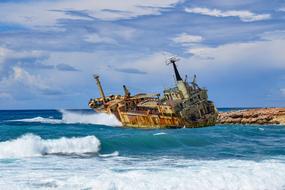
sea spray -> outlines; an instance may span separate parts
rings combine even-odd
[[[81,113],[64,110],[60,110],[60,111],[62,114],[62,119],[63,123],[68,123],[66,124],[74,123],[89,124],[93,124],[115,126],[121,126],[121,124],[115,116],[111,114],[99,113]]]
[[[32,134],[26,134],[16,139],[3,142],[0,142],[0,158],[10,158],[31,157],[40,156],[48,154],[76,154],[93,153],[97,153],[100,148],[100,141],[94,136],[78,137],[68,138],[64,137],[57,139],[46,139],[48,140],[43,139],[39,136]]]
[[[62,119],[57,119],[41,117],[27,118],[23,119],[11,120],[9,121],[16,122],[26,122],[37,123],[56,124],[90,124],[99,125],[116,126],[120,126],[122,125],[118,119],[113,115],[112,114],[98,113],[87,113],[72,111],[63,110],[59,110],[59,111],[62,115]]]
[[[64,122],[60,119],[46,118],[38,116],[39,117],[29,118],[20,119],[12,120],[8,120],[11,122],[20,122],[35,123],[40,123],[55,124],[61,124]]]

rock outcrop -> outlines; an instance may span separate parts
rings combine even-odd
[[[220,112],[217,120],[217,124],[257,124],[261,125],[270,124],[280,124],[285,125],[285,108],[259,108],[257,109],[251,109],[235,111],[227,112]]]

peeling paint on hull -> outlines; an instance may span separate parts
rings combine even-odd
[[[192,122],[188,122],[182,118],[170,116],[163,116],[157,115],[151,114],[153,115],[140,114],[124,112],[120,113],[120,120],[122,123],[124,127],[145,128],[181,128],[185,127],[188,128],[192,128],[205,127],[215,125],[215,121],[217,116],[208,117],[208,119],[204,119],[201,121]]]

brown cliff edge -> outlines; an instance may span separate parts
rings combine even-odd
[[[285,108],[259,108],[255,109],[251,109],[235,111],[227,112],[220,112],[218,116],[217,123],[218,124],[262,124],[260,125],[267,124],[278,124],[285,125]]]

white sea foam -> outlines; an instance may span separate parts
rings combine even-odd
[[[111,114],[99,113],[86,113],[71,111],[63,110],[59,110],[62,114],[62,119],[58,119],[39,117],[29,118],[14,120],[11,121],[30,122],[35,122],[53,124],[97,124],[113,126],[120,126],[122,125],[115,116]]]
[[[155,136],[163,135],[168,134],[164,132],[161,132],[153,134]]]
[[[100,141],[94,136],[89,136],[77,138],[67,138],[63,137],[59,139],[49,139],[45,140],[38,136],[31,134],[27,134],[23,136],[14,140],[7,141],[3,142],[0,142],[0,158],[12,158],[31,157],[40,156],[48,154],[76,154],[93,153],[97,153],[100,148]]]
[[[64,122],[60,119],[45,118],[41,117],[35,117],[33,118],[20,119],[16,120],[9,120],[12,121],[29,122],[36,122],[43,123],[58,124],[62,123]]]
[[[260,162],[245,160],[221,160],[211,161],[189,160],[170,160],[166,161],[162,159],[155,161],[150,161],[138,160],[134,161],[120,157],[113,157],[103,161],[96,159],[71,159],[69,161],[55,157],[33,161],[25,160],[25,162],[6,165],[0,164],[0,189],[66,189],[70,190],[75,189],[98,189],[103,190],[118,189],[122,190],[145,189],[153,190],[160,189],[171,190],[169,189],[186,190],[210,190],[263,190],[267,189],[274,190],[284,190],[285,186],[285,166],[284,162],[277,160],[265,160]],[[20,170],[23,166],[26,170]]]
[[[117,151],[114,152],[109,154],[99,154],[99,156],[104,158],[113,157],[119,156],[119,152]]]
[[[91,113],[93,114],[87,113],[89,114],[83,113],[74,112],[63,110],[61,110],[62,116],[62,121],[65,123],[73,123],[92,124],[100,124],[114,126],[120,126],[121,124],[115,116],[111,114],[99,113]]]
[[[69,185],[73,183],[74,187],[78,186],[82,188],[98,189],[102,190],[119,189],[129,190],[136,189],[140,190],[147,189],[151,190],[162,189],[170,190],[174,189],[183,190],[191,189],[208,190],[263,190],[267,189],[274,190],[284,190],[285,186],[285,178],[284,174],[285,170],[285,165],[271,161],[267,161],[260,163],[249,161],[239,161],[234,160],[230,161],[214,161],[194,163],[198,165],[184,168],[172,168],[168,166],[163,166],[157,170],[131,170],[124,172],[112,172],[114,171],[105,172],[99,176],[93,179],[81,176],[73,176],[66,181]]]

